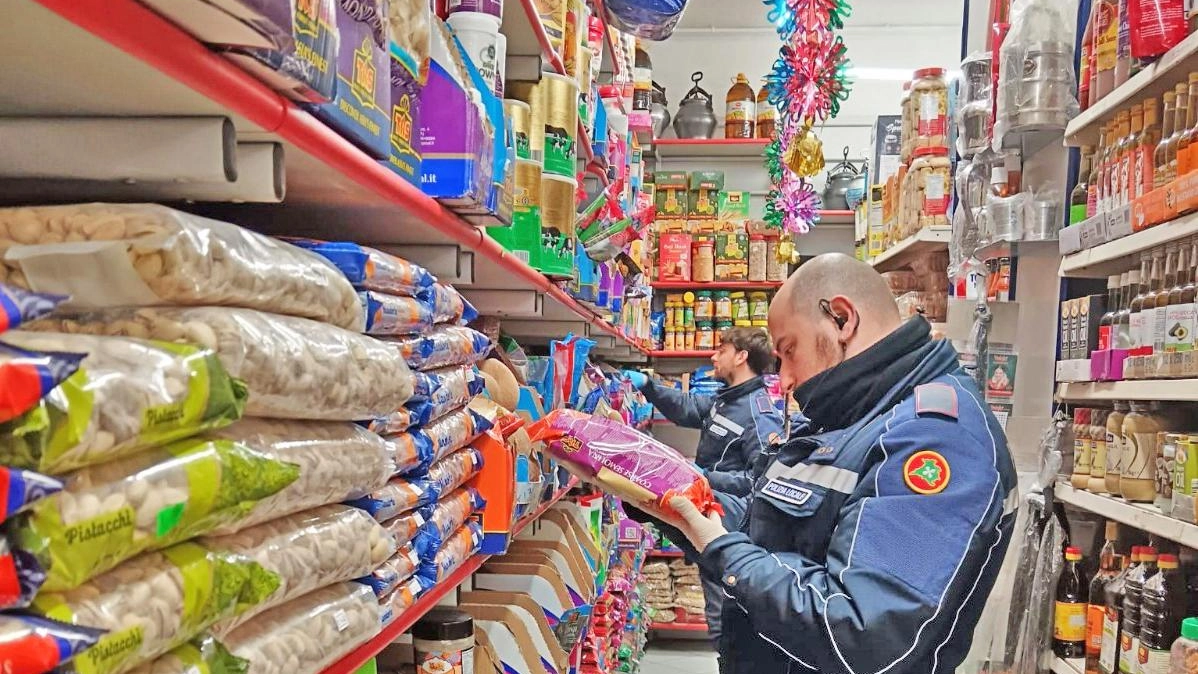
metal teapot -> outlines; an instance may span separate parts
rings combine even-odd
[[[661,138],[669,127],[671,116],[668,110],[668,102],[666,98],[665,89],[655,81],[652,84],[650,113],[655,138]]]
[[[822,195],[823,209],[830,210],[850,210],[846,194],[857,182],[864,193],[864,178],[848,158],[850,151],[849,145],[843,148],[843,160],[829,170],[827,180]]]
[[[703,72],[694,72],[691,78],[694,85],[680,102],[678,111],[673,121],[673,126],[676,136],[681,139],[711,139],[718,122],[713,107],[713,100],[711,95],[698,85],[703,77]]]

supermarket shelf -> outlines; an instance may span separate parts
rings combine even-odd
[[[1057,399],[1064,401],[1103,401],[1154,400],[1177,401],[1198,401],[1198,379],[1149,379],[1145,380],[1129,380],[1109,382],[1070,382],[1057,384]]]
[[[1054,488],[1054,496],[1061,501],[1102,516],[1176,542],[1188,547],[1198,547],[1198,525],[1186,523],[1163,514],[1154,505],[1132,503],[1121,499],[1075,489],[1070,485],[1058,481]]]
[[[817,227],[821,224],[855,224],[855,212],[851,210],[820,210],[816,212],[820,218],[815,226]]]
[[[781,287],[782,282],[752,282],[730,281],[722,282],[718,281],[712,282],[689,282],[655,281],[650,284],[652,288],[660,290],[715,290],[719,289],[732,290],[772,290]]]
[[[448,577],[432,588],[378,634],[332,665],[326,668],[322,674],[352,674],[397,638],[409,630],[423,615],[436,606],[446,597],[481,568],[491,555],[477,554],[468,559]],[[568,486],[555,494],[551,499],[517,523],[513,530],[513,535],[517,534],[538,518],[555,503],[563,498],[579,481],[573,477]]]
[[[1054,674],[1084,674],[1085,666],[1085,660],[1081,658],[1075,659],[1063,659],[1058,657],[1054,657],[1050,666],[1051,670]]]
[[[684,558],[684,553],[680,551],[670,550],[651,550],[647,553],[649,557],[666,558]]]
[[[656,155],[659,159],[684,158],[692,159],[713,158],[763,158],[764,149],[771,141],[767,139],[680,139],[658,138],[654,144]]]
[[[905,267],[915,260],[929,253],[940,251],[946,251],[951,237],[951,228],[945,227],[932,227],[921,229],[915,234],[899,242],[873,259],[872,264],[878,271],[882,272],[900,269]]]
[[[1198,233],[1198,213],[1192,213],[1097,246],[1064,256],[1060,262],[1059,273],[1061,277],[1076,277],[1099,278],[1127,271],[1138,266],[1138,254],[1169,242],[1181,239]]]
[[[704,623],[650,623],[649,630],[660,631],[685,632],[707,632],[707,625]]]
[[[192,207],[210,216],[223,217],[265,232],[304,236],[346,238],[380,246],[433,245],[456,247],[473,255],[473,278],[455,283],[465,289],[510,290],[542,293],[593,327],[626,343],[619,331],[494,241],[357,148],[332,129],[135,0],[16,0],[6,7],[6,21],[0,24],[0,41],[22,55],[11,67],[0,70],[0,116],[228,117],[234,123],[239,140],[274,141],[283,144],[288,193],[283,204]],[[15,181],[8,181],[0,199],[10,203],[28,200],[17,194]],[[534,0],[520,0],[528,12]]]
[[[1072,146],[1096,143],[1101,126],[1115,116],[1119,110],[1127,108],[1133,103],[1149,97],[1158,97],[1181,82],[1185,82],[1187,73],[1198,68],[1198,33],[1190,35],[1162,57],[1073,119],[1066,127],[1065,144]]]
[[[709,358],[715,354],[715,350],[670,351],[669,351],[652,350],[646,354],[652,358],[664,358],[683,359],[687,358],[694,359],[704,359]]]

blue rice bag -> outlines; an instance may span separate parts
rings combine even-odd
[[[461,366],[430,373],[420,373],[416,378],[423,394],[418,398],[409,399],[405,406],[412,412],[412,424],[423,426],[466,404],[475,396],[483,391],[485,383],[475,366]]]
[[[364,510],[379,522],[386,522],[404,513],[434,502],[433,493],[424,480],[408,480],[401,478],[394,478],[383,487],[363,497],[347,501],[346,505]]]
[[[395,295],[415,297],[436,283],[436,278],[423,267],[382,251],[350,242],[330,242],[311,239],[285,238],[289,243],[316,252],[338,268],[355,287]]]
[[[393,295],[372,291],[359,291],[359,297],[365,314],[364,333],[376,336],[398,336],[422,333],[433,326],[432,312],[426,304],[415,298]]]
[[[381,564],[369,575],[355,580],[370,587],[378,598],[382,598],[394,591],[400,584],[409,579],[414,575],[421,561],[412,544],[402,546],[391,558]]]
[[[425,482],[432,493],[434,502],[440,501],[444,497],[463,485],[480,471],[483,465],[483,458],[480,451],[472,447],[467,447],[436,462],[429,468]]]
[[[483,433],[493,427],[494,421],[468,408],[464,408],[444,416],[426,427],[412,433],[412,435],[426,438],[431,448],[431,460],[428,465],[439,461],[453,452],[466,446]]]
[[[482,524],[476,521],[470,521],[465,524],[444,541],[444,543],[434,554],[431,561],[423,562],[416,574],[425,584],[434,585],[444,580],[460,567],[468,559],[479,550],[483,539]]]
[[[477,319],[479,314],[475,308],[454,287],[439,283],[435,283],[429,288],[421,292],[420,297],[429,306],[436,324],[465,324]]]
[[[415,551],[422,561],[432,561],[447,539],[464,524],[475,513],[485,507],[485,501],[476,489],[470,488],[462,488],[454,491],[434,505],[428,520],[417,535],[414,544]]]
[[[460,326],[441,325],[424,335],[390,340],[396,346],[411,369],[425,371],[455,365],[474,364],[486,357],[492,348],[491,340],[485,335],[468,327]]]

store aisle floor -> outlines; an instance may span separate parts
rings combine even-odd
[[[709,643],[704,640],[653,640],[648,645],[641,668],[642,674],[717,674],[718,670],[716,656]]]

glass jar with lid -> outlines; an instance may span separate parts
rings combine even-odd
[[[933,226],[948,226],[950,222],[948,213],[951,196],[951,185],[950,181],[951,165],[947,149],[942,147],[922,147],[915,150],[915,159],[908,175],[911,180],[909,196],[912,197],[916,211],[917,229]]]
[[[765,236],[761,234],[751,234],[749,238],[748,257],[748,280],[751,282],[762,282],[766,280],[768,247],[766,241]]]
[[[696,321],[710,321],[714,320],[714,303],[711,291],[697,291],[694,307],[694,315]]]
[[[696,322],[695,343],[695,348],[699,350],[711,350],[715,348],[715,332],[713,323],[709,320],[700,320]]]
[[[749,296],[749,318],[753,321],[758,321],[767,320],[769,307],[769,298],[767,292],[752,292]]]
[[[737,291],[730,294],[731,308],[731,317],[734,323],[741,321],[750,321],[748,298],[746,293],[742,291]]]
[[[708,238],[700,238],[692,243],[692,281],[702,283],[711,283],[714,279],[714,242]]]
[[[732,320],[717,320],[715,323],[716,344],[717,348],[722,342],[722,337],[725,331],[733,327]]]
[[[786,280],[787,274],[787,266],[779,257],[780,239],[780,235],[776,233],[770,233],[766,235],[767,250],[766,269],[766,281],[773,282],[782,282]]]
[[[664,318],[663,325],[667,328],[672,328],[675,324],[675,310],[676,302],[672,299],[667,297],[665,304]]]
[[[670,327],[665,330],[665,337],[663,343],[663,350],[668,352],[677,351],[677,331],[672,327]]]
[[[732,304],[729,291],[716,291],[714,295],[714,316],[717,321],[727,321],[731,322],[733,316],[732,311]]]
[[[925,68],[916,71],[911,93],[911,103],[913,110],[913,123],[915,127],[915,149],[927,147],[938,147],[947,148],[948,135],[948,89],[943,68]]]
[[[684,328],[682,332],[683,343],[680,347],[680,350],[693,351],[695,347],[696,329],[693,323]]]

